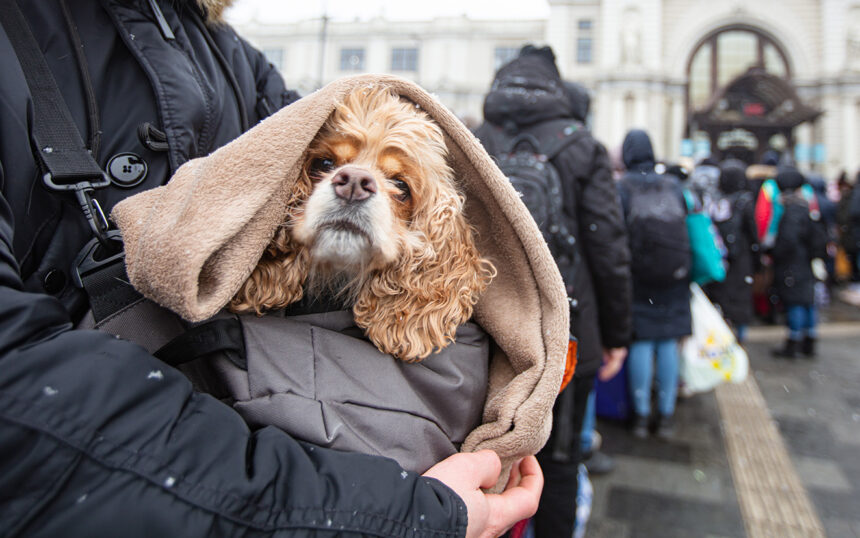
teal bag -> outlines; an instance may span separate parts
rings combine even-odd
[[[689,192],[685,190],[684,194],[688,210],[686,221],[692,254],[691,280],[700,286],[712,282],[721,282],[725,280],[726,272],[721,249],[722,241],[719,234],[708,215],[701,211],[695,211],[694,203]]]

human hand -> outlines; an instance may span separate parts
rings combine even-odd
[[[598,371],[598,379],[601,381],[607,381],[615,376],[621,368],[627,355],[627,348],[621,347],[617,348],[604,348],[603,353],[603,365]]]
[[[534,455],[524,458],[514,465],[511,471],[511,477],[504,491],[500,494],[485,494],[480,488],[489,488],[496,484],[501,471],[501,463],[497,454],[489,449],[472,453],[459,453],[449,457],[430,468],[423,476],[438,479],[460,496],[466,505],[468,521],[466,538],[491,538],[500,536],[519,521],[532,516],[536,512],[543,485],[543,476],[539,465]]]

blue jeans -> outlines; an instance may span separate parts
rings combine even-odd
[[[801,340],[805,337],[815,338],[816,334],[816,323],[817,313],[814,305],[808,305],[786,304],[786,318],[789,331],[789,339],[794,340]]]
[[[593,387],[587,399],[580,440],[581,452],[583,454],[590,453],[592,449],[594,428],[595,428],[596,417],[595,396],[595,390]]]
[[[744,324],[740,324],[738,325],[734,325],[734,329],[736,338],[739,343],[744,343],[747,332],[748,325]]]
[[[678,341],[673,338],[663,340],[644,340],[634,342],[630,347],[627,361],[628,377],[634,410],[638,416],[650,416],[651,387],[654,377],[654,356],[656,351],[656,379],[658,387],[657,398],[658,410],[662,416],[670,416],[674,413],[679,377],[679,364]]]

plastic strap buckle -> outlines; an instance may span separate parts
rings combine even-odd
[[[107,174],[103,173],[99,181],[91,181],[87,180],[68,184],[55,182],[50,172],[43,175],[43,181],[48,188],[57,191],[73,191],[92,232],[104,248],[108,249],[112,248],[108,234],[109,223],[97,199],[93,198],[92,194],[95,189],[105,187],[111,183]]]

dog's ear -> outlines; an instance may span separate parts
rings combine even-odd
[[[231,311],[239,313],[253,312],[260,316],[265,311],[284,307],[302,298],[304,281],[307,279],[309,262],[307,250],[291,241],[288,230],[281,228],[277,232],[275,237],[268,247],[250,276],[243,284],[228,306]]]
[[[474,231],[467,223],[463,215],[463,199],[450,187],[436,193],[435,200],[425,200],[424,208],[412,217],[412,229],[420,232],[424,237],[420,244],[406,249],[398,264],[382,270],[365,284],[360,291],[354,309],[356,322],[379,349],[408,362],[418,361],[453,342],[457,327],[469,320],[479,296],[495,275],[495,267],[487,260],[480,257],[473,238]]]

